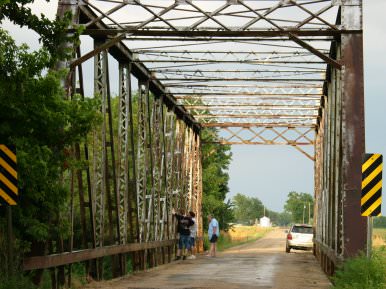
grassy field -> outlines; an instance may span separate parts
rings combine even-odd
[[[373,246],[375,247],[386,246],[386,228],[374,228],[373,231]]]
[[[254,241],[264,236],[268,232],[273,229],[267,228],[262,228],[255,226],[236,226],[227,232],[221,232],[220,237],[218,241],[217,247],[219,251],[238,245]],[[204,241],[204,245],[205,249],[209,249],[209,242],[207,236],[205,236]]]

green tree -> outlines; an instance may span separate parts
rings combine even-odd
[[[34,1],[12,1],[0,7],[0,20],[6,17],[22,26],[26,25],[39,33],[44,47],[31,53],[27,45],[17,46],[8,33],[0,29],[0,134],[1,143],[17,145],[19,190],[20,200],[14,210],[14,229],[20,254],[28,253],[40,255],[45,254],[50,243],[58,241],[58,245],[69,236],[68,218],[69,192],[66,180],[69,174],[69,169],[84,166],[75,162],[71,153],[74,144],[83,141],[88,133],[98,121],[95,101],[82,99],[75,95],[72,101],[65,100],[65,93],[60,82],[65,77],[66,71],[50,71],[53,64],[64,57],[66,53],[55,51],[51,45],[60,47],[62,42],[70,39],[60,36],[57,29],[67,27],[68,21],[62,20],[49,22],[55,27],[51,27],[47,19],[40,20],[30,15],[30,10],[20,5]],[[4,229],[4,214],[3,210],[0,214],[0,227]],[[61,250],[59,245],[53,250]],[[5,262],[0,262],[3,267]]]
[[[218,138],[218,132],[214,129],[208,128],[201,132],[202,145],[203,189],[203,214],[204,226],[207,227],[207,215],[212,214],[217,218],[221,229],[228,229],[228,223],[233,221],[232,206],[231,202],[225,203],[226,194],[229,192],[228,184],[229,176],[227,171],[232,157],[230,150],[230,146],[226,145],[221,145],[214,143]]]
[[[255,222],[255,219],[258,219],[263,216],[264,212],[264,206],[262,202],[258,198],[250,197],[240,194],[238,194],[232,198],[235,206],[234,211],[235,218],[238,222],[251,224]]]
[[[375,217],[374,220],[374,227],[377,228],[386,228],[386,218],[385,216],[381,216],[379,217]]]
[[[292,191],[288,195],[288,197],[284,207],[285,211],[286,212],[291,214],[292,216],[292,221],[296,223],[299,223],[308,222],[308,216],[310,212],[310,217],[312,220],[313,216],[313,198],[310,194],[306,193],[300,193]]]
[[[288,226],[292,221],[292,216],[290,213],[286,212],[280,212],[268,211],[267,215],[271,220],[272,223],[278,226]]]
[[[58,17],[54,20],[50,20],[42,14],[39,16],[33,14],[30,8],[25,5],[33,3],[36,0],[0,0],[0,23],[6,18],[15,24],[22,27],[25,26],[34,31],[39,35],[43,48],[40,52],[45,51],[45,56],[44,67],[53,67],[56,62],[67,58],[72,55],[72,50],[70,46],[62,45],[67,42],[72,43],[78,43],[79,36],[81,28],[77,29],[73,34],[67,34],[66,29],[70,24],[72,17],[71,13],[67,13],[62,17]],[[39,71],[40,67],[36,67],[37,71]],[[30,70],[33,67],[28,66]]]

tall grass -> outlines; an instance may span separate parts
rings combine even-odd
[[[373,246],[376,247],[382,246],[386,246],[386,228],[374,228],[373,231]]]
[[[221,251],[231,247],[251,242],[256,240],[262,237],[272,229],[268,228],[262,228],[255,226],[236,226],[226,232],[222,231],[220,232],[220,236],[217,242],[217,250]],[[204,248],[205,250],[209,249],[210,244],[208,238],[207,234],[205,234],[204,239]]]
[[[368,258],[363,254],[357,257],[347,260],[342,267],[337,270],[336,274],[333,278],[334,284],[334,289],[386,289],[386,246],[373,251],[371,258]]]

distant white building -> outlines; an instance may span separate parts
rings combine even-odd
[[[270,220],[271,219],[265,216],[264,215],[261,219],[260,217],[259,223],[261,227],[271,227],[272,225]]]

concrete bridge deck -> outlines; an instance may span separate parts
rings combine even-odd
[[[140,289],[160,288],[181,289],[214,289],[218,288],[225,289],[271,288],[280,289],[308,289],[312,288],[325,289],[332,287],[330,283],[311,252],[293,251],[289,254],[285,253],[285,231],[277,229],[269,233],[263,238],[255,242],[231,248],[218,254],[217,258],[209,258],[201,255],[195,260],[186,260],[164,265],[147,272],[143,272],[110,281],[90,283],[84,289]]]

